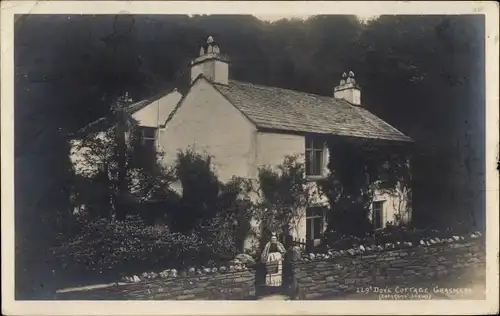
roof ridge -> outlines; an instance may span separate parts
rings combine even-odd
[[[336,98],[333,96],[329,96],[323,95],[307,92],[296,90],[291,89],[289,88],[285,88],[273,86],[270,86],[248,82],[237,80],[231,79],[228,81],[238,83],[246,85],[250,85],[255,86],[261,88],[268,88],[277,89],[285,91],[289,91],[295,93],[316,97],[328,99],[339,100],[344,100],[342,99]]]

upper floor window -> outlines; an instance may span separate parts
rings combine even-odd
[[[151,148],[155,148],[155,144],[157,135],[157,129],[153,127],[141,127],[141,142],[144,147]]]
[[[306,139],[306,155],[305,160],[306,176],[318,176],[322,175],[323,164],[324,154],[324,142],[307,138]]]

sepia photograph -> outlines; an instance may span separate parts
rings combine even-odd
[[[288,2],[274,3],[274,10],[266,11],[262,2],[254,3],[263,10],[225,12],[223,2],[201,5],[193,12],[176,2],[161,2],[131,1],[100,6],[98,1],[74,1],[75,10],[58,11],[58,1],[39,1],[39,8],[10,15],[10,43],[2,21],[2,289],[9,289],[15,304],[104,301],[182,301],[187,306],[198,301],[289,301],[294,304],[318,301],[339,302],[350,301],[359,308],[378,301],[423,301],[406,312],[431,312],[423,306],[435,302],[451,305],[467,302],[481,313],[498,313],[498,107],[498,24],[488,32],[488,18],[498,22],[498,4],[482,1],[483,9],[452,13],[400,12],[361,10],[362,4],[343,2],[341,13],[335,11],[335,0],[323,11],[321,2],[296,2],[304,6],[316,6],[316,11],[279,10]],[[15,8],[16,1],[2,2],[2,19]],[[293,305],[294,314],[305,314],[306,305]],[[178,304],[178,309],[158,313],[185,313]],[[365,314],[385,314],[366,307]],[[199,306],[199,313],[208,314],[210,308]],[[493,66],[486,47],[493,48]],[[251,313],[250,309],[241,307],[241,314]],[[13,284],[5,285],[7,273]]]

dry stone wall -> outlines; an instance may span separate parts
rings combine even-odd
[[[438,279],[458,275],[467,269],[485,269],[485,247],[482,238],[458,243],[413,246],[401,249],[372,252],[356,253],[347,251],[327,259],[318,255],[314,260],[302,258],[292,263],[293,278],[292,285],[287,294],[299,299],[317,299],[323,297],[339,296],[354,292],[360,288],[372,286],[382,287],[391,285]],[[251,268],[243,271],[223,272],[194,276],[178,276],[174,278],[147,280],[132,284],[118,285],[100,289],[57,294],[54,298],[64,300],[198,300],[237,300],[254,299],[256,294],[256,272]]]
[[[465,243],[423,246],[374,253],[351,255],[347,254],[326,260],[322,259],[317,260],[299,261],[294,263],[294,286],[296,295],[300,299],[314,299],[356,292],[360,289],[372,286],[382,287],[383,286],[409,284],[421,281],[432,280],[459,275],[467,269],[485,269],[485,250],[482,242],[478,240]]]
[[[218,273],[202,276],[184,277],[180,277],[169,279],[158,279],[145,281],[133,284],[118,285],[105,288],[92,290],[58,294],[54,299],[71,300],[241,300],[250,299],[255,296],[255,272],[251,270],[234,272]]]

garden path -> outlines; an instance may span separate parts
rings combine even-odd
[[[257,300],[290,300],[289,296],[277,294],[272,294],[274,295],[268,295],[260,298]]]

